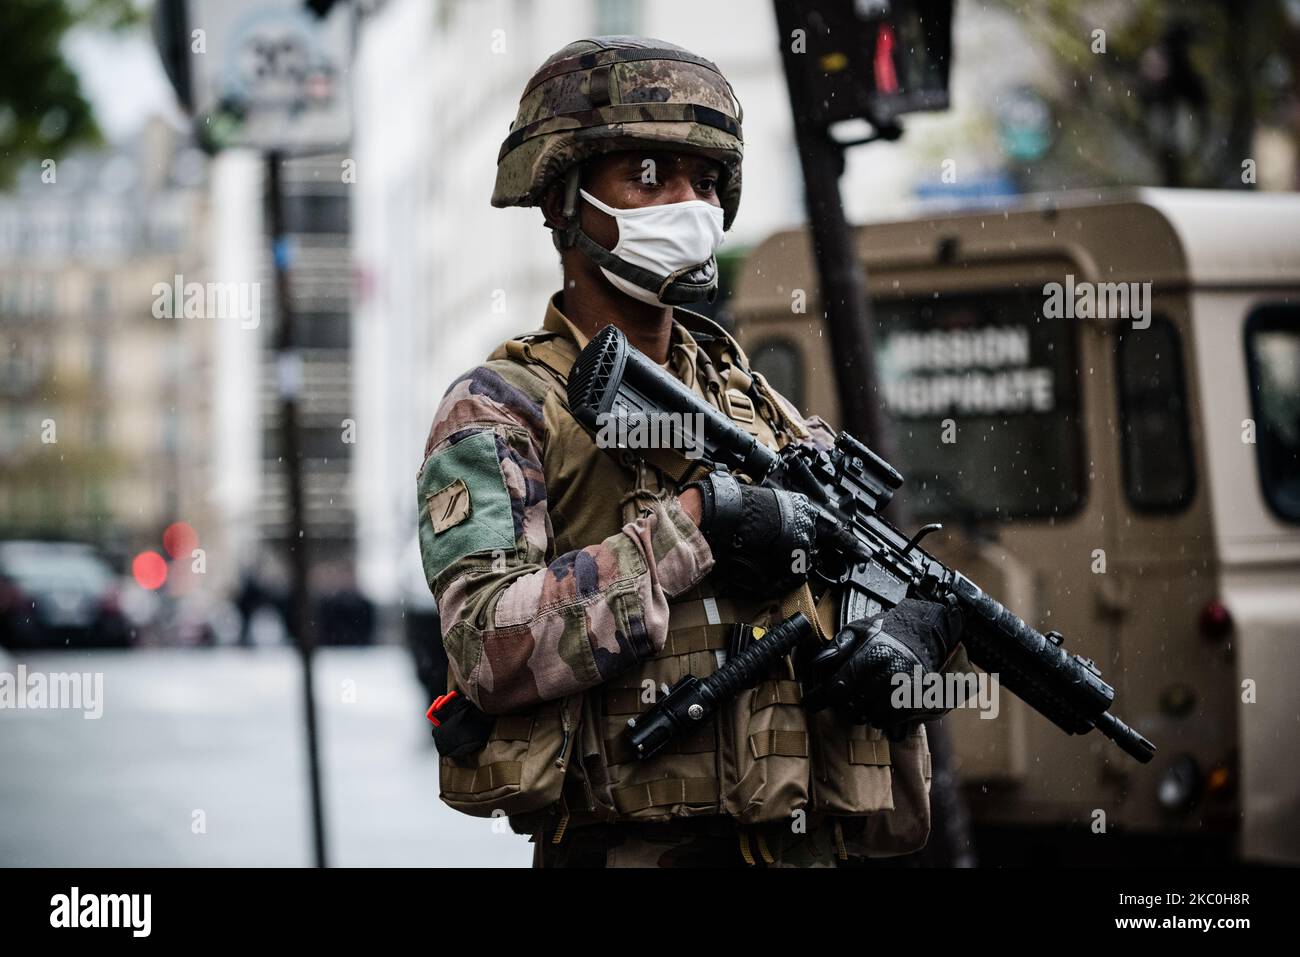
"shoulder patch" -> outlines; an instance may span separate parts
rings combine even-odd
[[[469,518],[471,511],[469,491],[463,479],[457,478],[454,482],[429,496],[428,506],[435,536],[459,524]]]
[[[482,430],[467,436],[429,457],[421,472],[418,485],[420,512],[420,546],[427,579],[431,584],[436,576],[457,560],[475,552],[504,550],[513,556],[515,545],[511,505],[498,457],[495,433]]]

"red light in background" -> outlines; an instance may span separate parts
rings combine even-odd
[[[163,533],[163,544],[168,554],[174,559],[189,558],[194,550],[198,545],[198,533],[186,522],[177,522],[170,525]]]
[[[891,25],[885,21],[879,25],[873,61],[876,88],[880,93],[893,94],[899,92],[899,83],[893,59],[895,44],[895,36]]]
[[[138,584],[143,588],[150,590],[155,590],[161,587],[166,581],[168,572],[167,564],[164,558],[154,551],[145,551],[134,557],[132,564],[132,574]]]
[[[1213,599],[1204,606],[1200,614],[1198,623],[1200,631],[1203,637],[1210,640],[1223,640],[1231,635],[1233,628],[1233,622],[1231,614],[1227,607],[1218,599]]]

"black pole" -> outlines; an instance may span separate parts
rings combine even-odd
[[[877,396],[873,319],[865,268],[856,252],[853,234],[843,211],[839,183],[844,167],[844,148],[833,140],[829,130],[813,125],[801,105],[810,102],[805,83],[808,66],[801,59],[811,54],[795,52],[790,38],[796,29],[809,30],[809,24],[800,22],[799,11],[807,5],[774,0],[785,75],[792,108],[796,141],[803,173],[806,203],[820,288],[819,293],[835,369],[836,388],[844,429],[856,434],[887,461],[894,461],[894,448]]]
[[[315,867],[327,867],[323,814],[323,805],[313,680],[313,654],[314,650],[308,578],[308,554],[309,544],[304,498],[298,423],[298,404],[302,381],[301,358],[295,348],[294,313],[290,296],[290,249],[284,218],[281,172],[284,156],[276,150],[266,153],[267,197],[270,233],[274,264],[277,323],[276,338],[276,366],[280,400],[280,432],[289,509],[286,543],[291,578],[290,629],[300,653],[308,755]]]
[[[804,181],[806,205],[825,321],[835,373],[834,377],[844,430],[857,434],[883,459],[899,465],[890,423],[883,414],[876,374],[874,317],[867,289],[867,275],[843,208],[839,180],[843,172],[845,147],[835,141],[829,129],[810,121],[809,52],[796,52],[792,39],[798,29],[808,34],[817,26],[801,20],[812,5],[796,0],[774,0],[778,33]],[[950,737],[935,721],[926,723],[935,773],[931,787],[933,828],[931,841],[916,857],[927,864],[972,866],[975,860],[968,815],[955,770]],[[893,504],[893,521],[902,527],[909,521],[906,501],[900,495]],[[896,124],[876,123],[875,138],[895,140],[902,132]]]

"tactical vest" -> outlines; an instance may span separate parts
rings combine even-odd
[[[717,591],[711,576],[669,604],[670,631],[662,649],[640,665],[584,693],[545,703],[532,713],[499,716],[487,745],[469,759],[441,758],[441,798],[453,808],[475,816],[509,816],[512,829],[525,834],[552,827],[559,842],[566,828],[607,821],[666,821],[674,818],[726,814],[747,825],[791,820],[793,814],[859,819],[845,851],[876,856],[905,853],[923,846],[929,829],[930,758],[923,726],[902,742],[892,744],[875,728],[840,721],[828,710],[809,716],[788,658],[699,729],[648,760],[636,760],[622,736],[629,719],[651,706],[656,695],[688,673],[704,678],[718,668],[738,628],[756,636],[798,609],[809,615],[823,638],[832,633],[835,609],[829,594],[815,607],[807,584],[788,596],[757,602]],[[642,514],[646,499],[674,493],[686,470],[665,460],[662,468],[648,465],[631,452],[601,449],[569,412],[563,384],[579,349],[573,341],[548,329],[509,339],[488,358],[519,361],[550,386],[542,407],[546,438],[542,462],[554,539],[554,556],[607,539]],[[773,449],[808,434],[793,409],[748,365],[737,343],[708,319],[678,309],[688,330],[698,334],[697,387],[712,405]]]

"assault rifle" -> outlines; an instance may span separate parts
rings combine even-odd
[[[1092,661],[1066,652],[1060,632],[1039,633],[957,571],[948,568],[918,546],[923,536],[942,527],[931,523],[909,537],[880,515],[904,480],[898,471],[849,434],[840,432],[831,451],[792,442],[776,453],[729,420],[629,344],[622,331],[609,324],[582,350],[567,379],[569,410],[589,431],[597,432],[609,416],[656,417],[703,433],[679,436],[705,467],[742,473],[756,484],[806,494],[818,510],[817,550],[811,561],[812,574],[840,591],[840,626],[887,610],[909,597],[933,601],[955,600],[963,615],[963,640],[972,661],[1068,734],[1085,734],[1096,728],[1140,762],[1151,761],[1155,745],[1109,711],[1116,694]],[[797,614],[707,678],[684,677],[649,712],[630,723],[628,734],[638,756],[649,757],[676,735],[708,717],[723,699],[760,678],[763,671],[813,632],[810,623]]]

